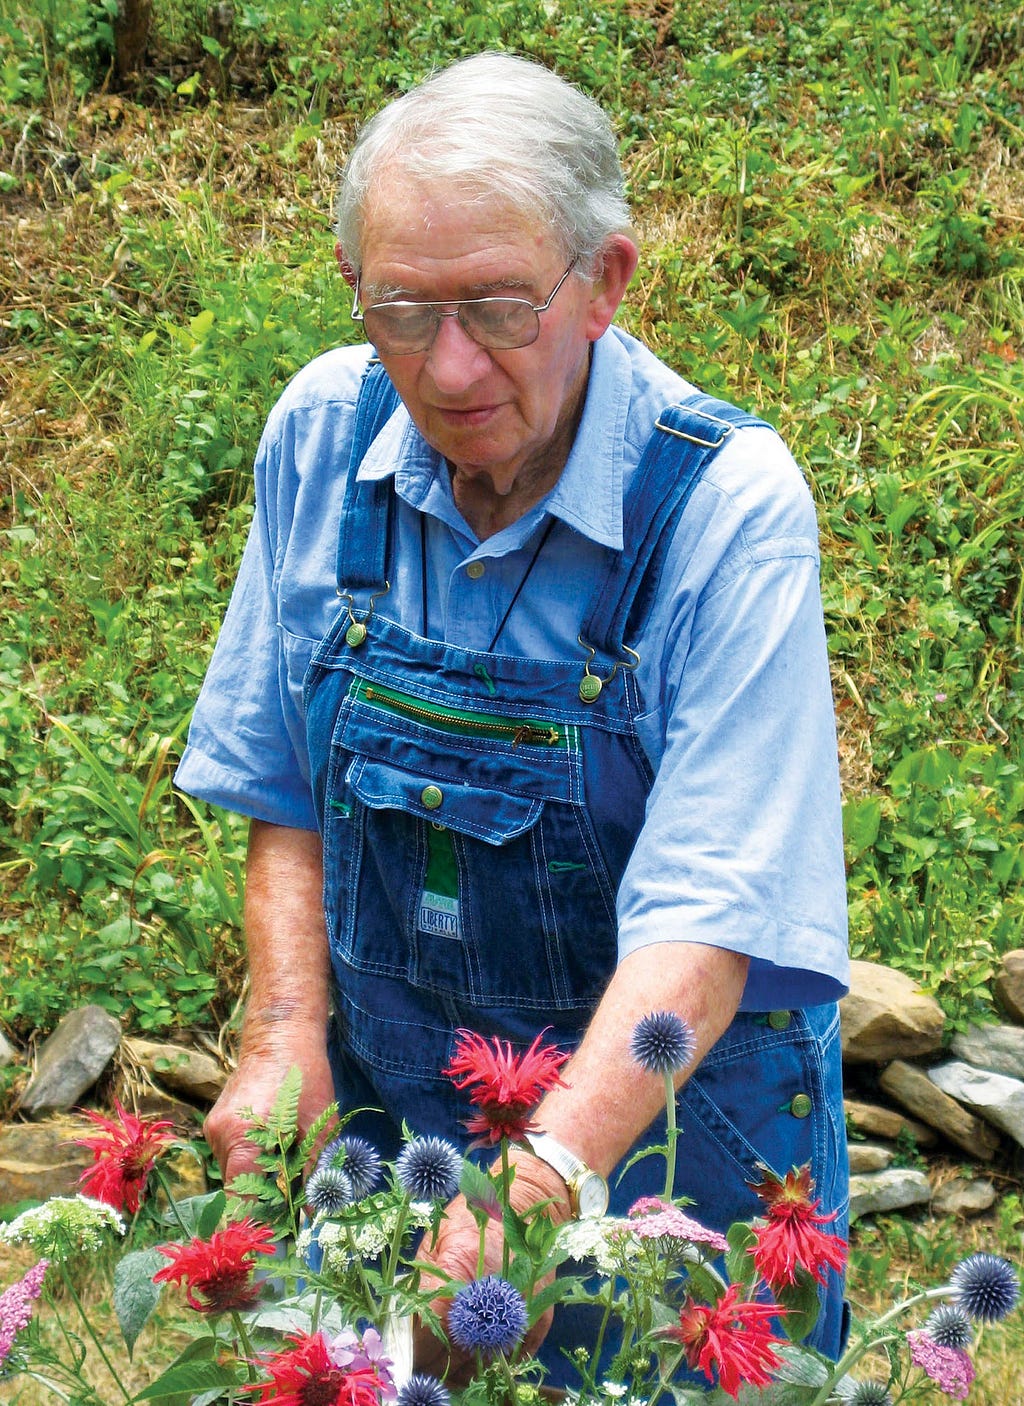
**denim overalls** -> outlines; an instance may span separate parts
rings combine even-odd
[[[622,553],[609,551],[607,571],[580,617],[586,653],[556,662],[474,651],[419,636],[385,617],[392,493],[391,481],[359,482],[355,469],[398,401],[381,367],[372,362],[360,395],[339,538],[338,590],[348,606],[313,654],[304,689],[314,796],[324,847],[325,907],[335,987],[331,1055],[340,1106],[384,1111],[362,1115],[360,1129],[389,1157],[397,1151],[403,1119],[416,1132],[463,1142],[467,1101],[440,1072],[450,1061],[458,1027],[526,1045],[541,1031],[562,1048],[576,1045],[617,964],[615,892],[641,827],[653,774],[633,723],[643,710],[628,651],[658,581],[660,556],[705,464],[736,427],[763,422],[704,396],[665,410],[628,487]],[[846,1172],[837,1007],[832,1005],[797,1011],[741,1013],[683,1089],[677,1194],[694,1198],[696,1215],[719,1230],[758,1209],[748,1185],[760,1160],[781,1172],[810,1159],[824,1210],[840,1209],[837,1232],[845,1234]],[[663,1191],[663,1161],[650,1156],[612,1180],[612,1211],[624,1212],[637,1196]],[[827,1353],[839,1350],[843,1300],[833,1291],[812,1341]],[[560,1338],[556,1327],[545,1348],[552,1364]]]

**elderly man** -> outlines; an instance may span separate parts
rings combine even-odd
[[[848,972],[835,736],[819,597],[815,515],[799,471],[775,432],[754,417],[702,396],[612,322],[637,263],[612,129],[596,104],[543,68],[509,56],[481,55],[453,66],[381,111],[362,132],[341,178],[337,254],[371,345],[325,353],[294,378],[270,416],[258,454],[253,530],[176,780],[186,790],[252,817],[245,904],[251,983],[238,1069],[208,1121],[208,1136],[229,1178],[247,1165],[241,1109],[268,1106],[288,1068],[302,1065],[307,1122],[329,1101],[383,1110],[371,1127],[385,1154],[395,1151],[400,1124],[458,1139],[465,1109],[443,1076],[459,1027],[525,1045],[541,1031],[575,1052],[535,1118],[545,1137],[515,1152],[519,1200],[553,1197],[562,1216],[605,1202],[605,1178],[619,1207],[645,1188],[647,1158],[620,1180],[616,1171],[656,1120],[664,1089],[629,1051],[634,1024],[651,1011],[676,1011],[696,1032],[696,1055],[682,1090],[678,1189],[714,1227],[753,1213],[756,1166],[811,1164],[822,1206],[844,1228],[846,1194],[837,1005]],[[456,1204],[437,1253],[454,1272],[472,1273],[477,1230]],[[842,1337],[842,1284],[831,1275],[813,1342],[834,1355]]]

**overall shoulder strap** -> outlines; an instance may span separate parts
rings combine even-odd
[[[366,367],[357,399],[339,533],[336,566],[336,578],[339,591],[383,586],[388,556],[392,495],[391,480],[359,481],[357,471],[370,446],[401,402],[381,363],[373,357]]]
[[[666,408],[659,417],[632,478],[624,506],[624,546],[611,570],[600,584],[587,609],[581,637],[600,654],[621,662],[627,628],[645,614],[660,574],[661,560],[673,537],[674,528],[706,466],[737,429],[750,426],[767,426],[765,421],[713,397],[697,394],[686,401]]]

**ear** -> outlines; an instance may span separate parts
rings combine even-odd
[[[335,256],[341,273],[347,284],[354,290],[357,282],[357,274],[352,264],[345,254],[340,242],[335,243]]]
[[[620,233],[610,237],[597,256],[601,262],[594,280],[587,322],[587,338],[595,342],[611,324],[637,266],[639,255],[636,244],[628,234]]]

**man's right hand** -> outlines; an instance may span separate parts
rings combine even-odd
[[[230,1076],[218,1100],[205,1120],[204,1133],[221,1168],[226,1188],[239,1174],[255,1171],[259,1148],[245,1136],[251,1124],[248,1113],[266,1114],[274,1104],[284,1079],[292,1068],[297,1067],[303,1072],[298,1118],[300,1136],[304,1134],[334,1098],[333,1084],[327,1059],[325,1029],[320,1028],[276,1029],[272,1039],[245,1041],[237,1068]]]

